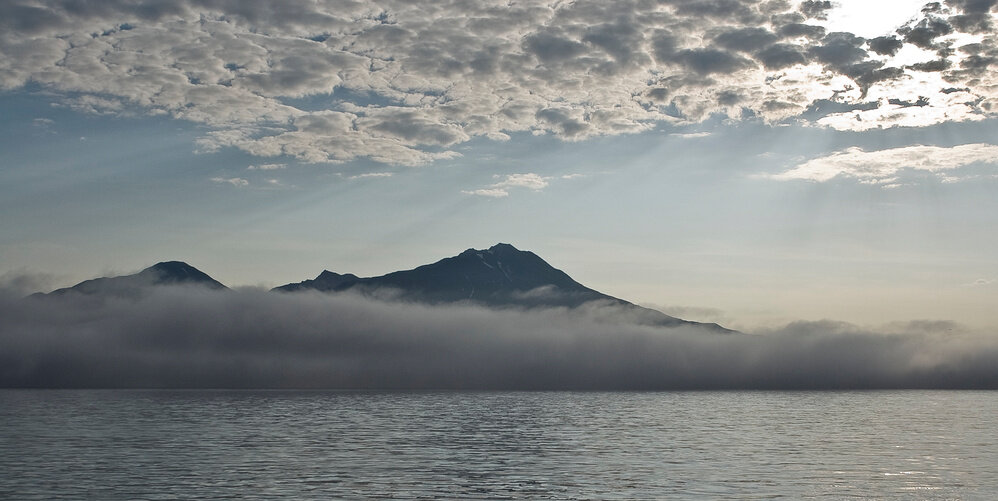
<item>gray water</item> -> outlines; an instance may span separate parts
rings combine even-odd
[[[2,390],[0,400],[0,499],[195,499],[200,498],[297,499],[368,498],[597,499],[739,499],[768,498],[993,499],[998,493],[998,392],[945,391],[607,393],[183,391],[56,391]]]

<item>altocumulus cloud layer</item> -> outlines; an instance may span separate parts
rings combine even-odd
[[[208,127],[198,146],[205,152],[232,146],[260,156],[289,155],[308,162],[337,162],[365,156],[379,162],[414,165],[457,155],[454,146],[478,136],[501,140],[513,133],[553,134],[566,140],[645,131],[660,122],[696,122],[713,114],[760,118],[770,122],[796,120],[849,130],[982,119],[998,111],[998,83],[994,68],[998,51],[993,0],[957,0],[928,4],[912,21],[895,32],[871,39],[823,29],[819,21],[833,5],[826,1],[747,0],[495,1],[309,1],[215,0],[141,1],[10,0],[0,3],[0,89],[15,90],[33,83],[55,93],[61,104],[89,112],[111,114],[166,114]]]
[[[258,290],[220,291],[163,287],[137,298],[99,298],[83,296],[29,300],[5,292],[0,300],[0,386],[87,387],[442,388],[567,389],[854,388],[998,388],[998,343],[991,337],[974,335],[946,322],[909,323],[874,333],[834,322],[800,323],[760,334],[712,334],[690,330],[664,330],[621,325],[619,314],[605,308],[569,312],[565,310],[499,311],[470,306],[434,307],[388,303],[350,295],[280,294]]]

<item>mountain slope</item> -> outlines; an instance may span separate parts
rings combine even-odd
[[[178,260],[158,263],[135,274],[122,276],[98,278],[84,281],[71,287],[54,290],[49,295],[59,296],[69,294],[96,295],[132,295],[146,287],[164,285],[198,285],[212,289],[227,289],[224,285],[194,267]]]
[[[679,319],[599,292],[582,285],[560,270],[556,269],[532,252],[519,250],[509,244],[500,243],[488,249],[482,250],[469,249],[458,255],[410,270],[399,271],[376,277],[362,278],[352,274],[343,275],[325,270],[314,279],[278,287],[273,290],[287,292],[310,290],[326,292],[354,291],[374,295],[386,295],[403,300],[435,304],[467,301],[494,307],[518,306],[523,307],[563,307],[574,308],[588,304],[614,307],[628,316],[629,320],[645,325],[668,326],[693,325],[728,331],[715,324],[706,324]]]

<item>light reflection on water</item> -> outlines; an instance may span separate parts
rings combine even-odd
[[[51,391],[1,390],[0,399],[0,499],[88,498],[93,499],[304,498],[672,499],[681,498],[732,499],[809,498],[988,499],[998,490],[998,392],[895,391],[875,392],[692,392],[688,393],[456,392],[123,391]]]

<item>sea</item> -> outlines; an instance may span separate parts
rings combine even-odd
[[[22,500],[81,499],[109,500],[212,499],[775,499],[998,499],[998,392],[962,391],[743,392],[447,392],[111,390],[0,390],[0,499]]]

